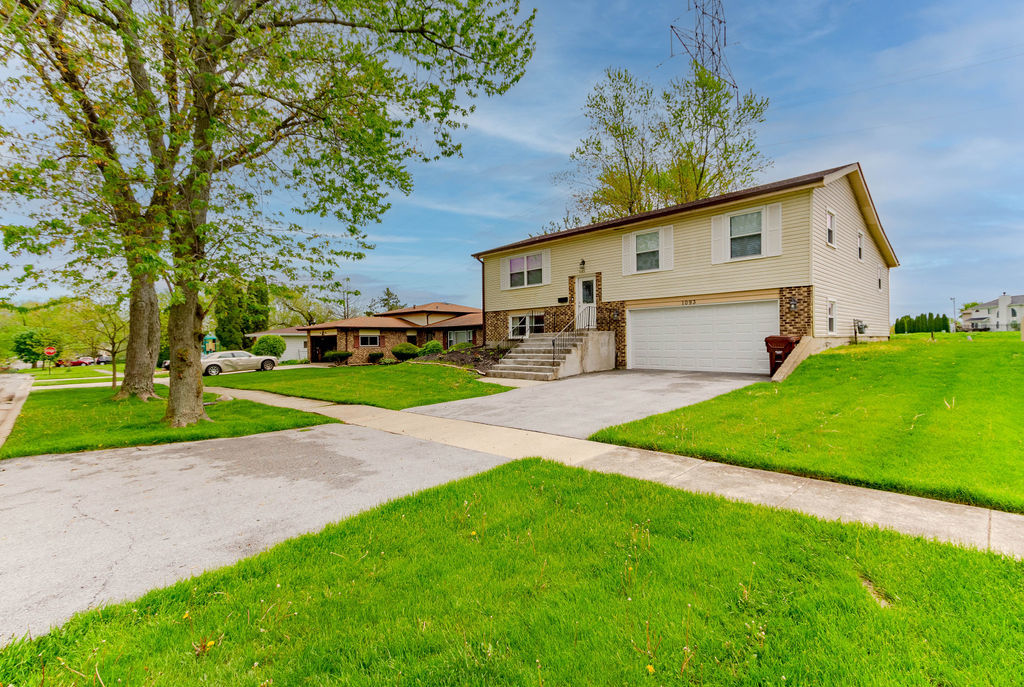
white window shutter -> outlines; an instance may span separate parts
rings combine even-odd
[[[635,273],[635,247],[633,234],[626,234],[622,236],[622,271],[623,275],[630,275]]]
[[[549,248],[542,251],[542,284],[551,284],[551,253]]]
[[[506,257],[500,258],[500,288],[507,291],[510,287],[509,266],[510,259]]]
[[[781,203],[776,203],[766,206],[766,248],[765,255],[770,256],[777,256],[782,254],[782,207]]]
[[[674,226],[660,228],[659,247],[659,261],[660,269],[665,270],[672,270],[674,267],[674,249],[673,244]]]
[[[711,217],[711,260],[712,264],[717,264],[726,262],[729,258],[728,242],[727,219],[724,215]]]

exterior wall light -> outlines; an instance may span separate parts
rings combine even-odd
[[[581,273],[585,272],[585,259],[581,259],[581,260],[579,264],[579,272]]]
[[[797,311],[798,303],[796,298],[794,297],[790,297],[789,302],[789,309],[794,312]]]

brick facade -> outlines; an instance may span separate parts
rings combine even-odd
[[[802,286],[800,287],[780,287],[779,302],[780,313],[779,318],[779,331],[782,336],[808,336],[813,334],[813,291],[811,286]]]

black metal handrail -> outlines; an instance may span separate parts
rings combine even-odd
[[[580,309],[562,329],[553,336],[552,341],[552,364],[557,365],[557,351],[566,344],[569,338],[577,336],[579,331],[589,330],[596,327],[596,306],[592,305],[587,305]],[[582,320],[584,326],[579,326]]]

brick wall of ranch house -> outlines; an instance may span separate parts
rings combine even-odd
[[[340,348],[344,340],[343,335],[339,335],[339,350],[351,350],[353,354],[348,360],[348,364],[359,364],[368,362],[368,357],[371,352],[383,352],[386,357],[391,357],[391,348],[399,343],[406,342],[406,334],[404,330],[381,330],[380,335],[381,345],[376,347],[370,346],[354,346],[358,341],[358,332],[352,331],[349,337],[349,348]]]

